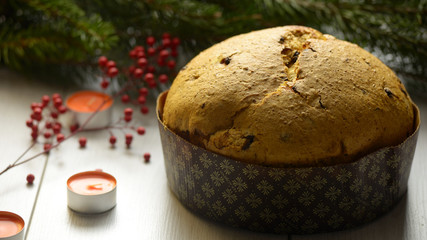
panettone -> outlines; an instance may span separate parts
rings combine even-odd
[[[322,166],[351,161],[382,147],[397,145],[414,132],[414,115],[412,102],[403,85],[393,71],[374,56],[356,45],[321,33],[313,29],[299,26],[286,26],[262,30],[236,36],[215,45],[199,54],[179,72],[171,87],[164,106],[163,121],[168,128],[189,141],[206,149],[244,162],[261,164],[269,166]]]

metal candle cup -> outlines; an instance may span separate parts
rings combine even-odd
[[[102,93],[94,91],[80,91],[73,94],[67,98],[66,103],[67,107],[73,112],[74,121],[80,125],[84,124],[91,115],[96,111],[98,112],[87,124],[84,128],[90,128],[105,127],[110,123],[111,119],[111,107],[113,103],[113,99],[109,95]]]
[[[23,219],[18,215],[11,212],[4,211],[0,211],[0,240],[22,240],[24,236],[24,228],[25,224]]]
[[[107,173],[99,171],[88,171],[84,172],[78,173],[70,177],[67,182],[67,193],[68,207],[74,211],[81,213],[92,214],[105,212],[113,208],[116,204],[116,189],[117,181],[113,176]]]

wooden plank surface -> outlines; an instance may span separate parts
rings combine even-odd
[[[53,90],[42,84],[32,82],[18,75],[4,69],[0,69],[0,168],[0,172],[17,159],[32,143],[30,135],[31,130],[25,126],[25,121],[28,119],[31,112],[30,106],[31,102],[39,101],[42,94]],[[29,225],[32,211],[41,182],[42,174],[46,159],[46,156],[41,156],[33,161],[15,168],[11,169],[0,176],[0,211],[8,211],[13,212],[21,216],[25,220],[26,230]],[[35,180],[33,185],[26,185],[26,176],[31,173],[35,175]],[[26,156],[30,156],[41,151],[43,147],[36,145],[33,149],[28,152]]]

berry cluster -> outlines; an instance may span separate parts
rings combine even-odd
[[[138,45],[129,51],[129,56],[132,60],[132,64],[122,72],[124,72],[123,76],[127,80],[126,83],[131,83],[126,86],[123,92],[122,101],[126,103],[130,102],[129,93],[133,90],[142,88],[146,91],[145,95],[148,94],[147,88],[154,89],[160,85],[168,83],[170,75],[175,74],[176,60],[178,53],[178,47],[180,43],[180,39],[176,37],[172,38],[169,33],[163,33],[161,40],[158,41],[152,36],[147,37],[145,46]],[[110,85],[110,81],[118,76],[119,72],[115,61],[107,59],[105,56],[101,56],[98,60],[98,64],[102,71],[102,80],[100,84],[103,89],[105,89]]]
[[[172,38],[169,33],[164,33],[158,42],[153,36],[146,37],[146,46],[138,45],[129,51],[129,56],[132,61],[132,65],[124,69],[123,73],[119,75],[119,71],[116,62],[104,56],[99,57],[98,64],[102,73],[102,80],[100,84],[102,89],[107,89],[110,85],[111,81],[122,78],[125,80],[116,82],[123,85],[121,89],[118,93],[122,102],[126,104],[130,103],[139,107],[139,111],[143,114],[147,114],[149,110],[145,103],[150,90],[162,85],[167,84],[171,75],[175,74],[174,70],[176,66],[176,59],[178,56],[178,47],[180,43],[180,39],[176,37]],[[110,128],[119,128],[123,130],[125,128],[134,130],[140,135],[145,134],[145,128],[141,127],[136,128],[128,125],[132,120],[133,109],[129,107],[124,110],[124,116],[120,119],[125,122],[125,126],[114,126]],[[130,147],[134,136],[130,133],[125,133],[125,142],[127,147]],[[117,141],[117,137],[110,131],[109,143],[114,147]],[[150,158],[148,152],[144,156],[145,161],[148,162]]]
[[[43,136],[45,140],[44,143],[44,151],[48,152],[52,147],[55,142],[59,143],[63,141],[65,137],[62,133],[63,128],[61,123],[58,119],[59,116],[67,112],[67,108],[63,104],[63,99],[57,92],[50,97],[47,95],[45,95],[41,98],[41,102],[33,102],[31,105],[32,113],[31,111],[30,118],[26,122],[27,127],[31,128],[31,137],[36,142],[39,136]]]
[[[145,133],[145,128],[141,126],[137,127],[137,128],[133,126],[128,125],[128,123],[132,121],[133,109],[131,108],[128,108],[124,109],[124,114],[122,118],[117,122],[115,126],[108,127],[111,128],[117,128],[122,130],[127,129],[134,131],[139,135],[144,135]],[[133,139],[133,135],[130,133],[125,133],[125,142],[127,147],[130,148]],[[110,136],[109,141],[112,147],[114,147],[116,142],[117,142],[117,137],[112,133],[114,132],[110,131]],[[125,123],[126,124],[123,126],[118,126],[121,122],[122,119]]]
[[[131,66],[125,69],[121,75],[115,61],[111,60],[104,56],[99,57],[98,64],[102,72],[102,80],[100,84],[101,88],[105,90],[109,87],[112,80],[117,79],[117,84],[124,84],[115,96],[120,96],[122,102],[135,104],[139,107],[139,111],[143,114],[147,114],[150,111],[146,105],[146,98],[150,91],[159,87],[164,89],[170,78],[175,74],[176,61],[180,39],[176,37],[172,38],[169,33],[164,33],[159,41],[152,36],[146,38],[146,43],[145,47],[140,45],[134,47],[128,54],[132,61]],[[64,135],[62,125],[58,118],[62,114],[66,113],[67,109],[63,104],[63,98],[57,92],[51,96],[45,95],[42,97],[41,102],[36,102],[31,104],[32,111],[26,124],[31,130],[31,136],[35,144],[42,135],[44,139],[43,146],[44,151],[19,163],[17,163],[20,158],[0,173],[0,175],[9,169],[32,159],[43,153],[47,153],[53,148],[57,147],[60,143],[79,132],[84,131],[84,126],[71,125],[69,135]],[[110,131],[109,143],[114,147],[117,141],[117,137],[109,129],[117,128],[123,130],[131,130],[135,132],[139,135],[145,135],[145,128],[131,126],[128,124],[132,121],[133,109],[129,107],[124,110],[124,115],[113,125],[97,129]],[[131,146],[133,139],[132,133],[124,132],[125,138],[125,143],[128,148]],[[81,136],[78,140],[80,148],[85,148],[87,144],[87,139]],[[146,163],[150,162],[151,153],[144,153],[143,158]],[[34,175],[30,174],[27,177],[27,183],[32,184],[34,180]],[[125,81],[119,81],[119,77],[124,77]],[[118,125],[124,121],[124,125]]]

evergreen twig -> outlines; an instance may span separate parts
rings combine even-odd
[[[18,69],[34,71],[34,63],[41,67],[61,66],[58,70],[58,74],[68,75],[75,69],[87,70],[84,66],[101,53],[110,55],[117,59],[123,58],[136,42],[141,42],[149,35],[159,36],[166,31],[182,39],[184,49],[188,59],[210,45],[233,35],[263,28],[283,25],[296,24],[309,26],[359,44],[376,54],[402,76],[416,76],[407,78],[417,84],[427,86],[427,80],[427,0],[410,0],[397,2],[392,0],[297,0],[242,0],[238,1],[220,0],[141,0],[137,1],[127,0],[92,1],[74,0],[19,0],[7,2],[0,7],[0,63]]]

